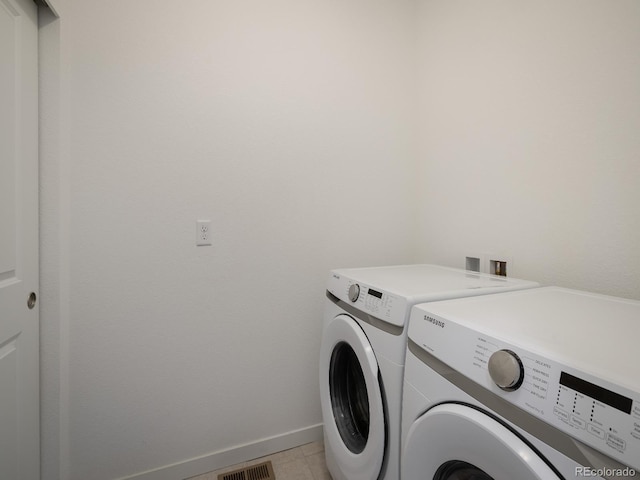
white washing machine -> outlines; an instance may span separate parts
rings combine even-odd
[[[327,466],[334,480],[397,480],[399,476],[400,431],[402,386],[407,334],[406,325],[412,305],[422,302],[487,294],[538,286],[535,282],[485,275],[433,265],[412,265],[334,270],[329,275],[320,359],[320,390]]]
[[[639,478],[640,465],[640,302],[552,287],[475,298],[416,305],[411,312],[404,384],[402,480],[504,480],[547,480],[589,478],[623,479]]]

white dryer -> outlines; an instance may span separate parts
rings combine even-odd
[[[402,480],[504,479],[543,480],[590,478],[639,478],[640,462],[640,302],[552,287],[478,298],[422,304],[414,307],[411,314],[404,383]]]
[[[328,469],[334,480],[397,480],[399,476],[400,433],[402,386],[407,334],[406,325],[412,305],[422,302],[487,294],[534,287],[537,283],[509,278],[481,274],[432,265],[413,265],[334,270],[329,275],[319,368],[321,402],[324,425],[325,452]]]

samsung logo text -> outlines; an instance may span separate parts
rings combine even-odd
[[[424,316],[424,320],[425,320],[436,326],[443,328],[445,327],[445,323],[443,321],[435,319],[426,315]]]

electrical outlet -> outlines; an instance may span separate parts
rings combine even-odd
[[[212,245],[211,239],[211,235],[210,220],[198,220],[196,223],[196,246],[208,246]]]

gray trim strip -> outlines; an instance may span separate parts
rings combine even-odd
[[[513,405],[494,393],[484,388],[450,367],[423,349],[410,338],[408,344],[408,350],[422,362],[448,381],[481,403],[490,411],[502,417],[556,450],[583,466],[597,470],[602,469],[623,469],[627,467],[587,445],[571,437],[566,433],[539,419],[533,415]],[[634,476],[624,478],[640,479],[640,473],[636,471]],[[605,478],[612,479],[620,477],[603,476]]]
[[[376,317],[370,315],[344,302],[327,290],[326,292],[326,296],[329,300],[354,317],[371,325],[374,327],[384,331],[395,336],[400,336],[403,331],[403,327],[397,326],[384,321]]]

